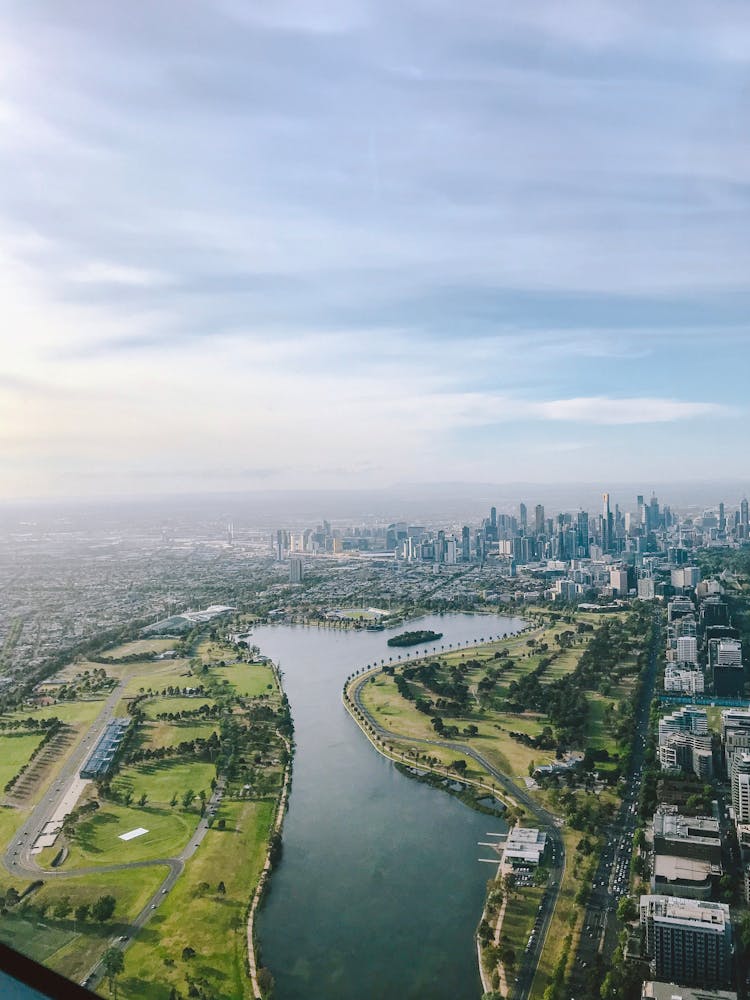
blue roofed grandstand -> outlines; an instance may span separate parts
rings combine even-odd
[[[89,757],[80,771],[80,777],[86,779],[96,779],[107,775],[111,770],[127,730],[131,722],[130,717],[125,716],[114,720],[108,724]]]

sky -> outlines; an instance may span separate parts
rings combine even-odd
[[[216,0],[212,1],[0,0],[0,498],[228,490],[365,488],[401,483],[748,479],[747,390],[750,356],[750,18],[746,2],[539,0],[530,4],[443,0]]]

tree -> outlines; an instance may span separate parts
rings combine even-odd
[[[188,809],[192,803],[195,798],[195,793],[192,789],[188,789],[183,795],[182,800],[182,805],[183,809]]]
[[[226,889],[224,881],[220,881],[218,884],[217,889],[218,892],[223,895],[226,893]]]
[[[118,975],[124,971],[124,957],[122,953],[118,948],[110,947],[105,952],[103,958],[104,973],[108,980],[108,984],[110,993],[114,992],[116,997],[116,980]]]
[[[65,895],[60,898],[55,905],[53,913],[56,919],[65,919],[70,914],[72,907],[69,896]]]
[[[173,807],[175,806],[178,800],[178,796],[176,792],[172,795],[169,805]]]
[[[19,902],[20,896],[17,889],[10,887],[7,891],[5,895],[5,900],[6,906],[11,907],[15,905]]]
[[[188,961],[196,956],[196,951],[190,946],[183,947],[182,956],[183,961]]]
[[[105,895],[98,898],[91,908],[91,912],[93,919],[102,922],[109,919],[113,916],[116,906],[116,900],[114,896],[110,895]]]
[[[90,908],[88,904],[83,903],[75,908],[74,914],[76,921],[84,922],[88,917],[90,912]]]
[[[201,881],[197,887],[197,892],[202,896],[206,894],[210,889],[209,883],[205,881]]]
[[[123,801],[125,806],[130,806],[133,800],[133,793],[131,790],[127,790],[123,797]]]
[[[621,899],[617,909],[617,913],[618,917],[622,922],[627,923],[633,921],[638,918],[638,909],[634,901],[631,897],[626,896]]]
[[[147,794],[148,793],[143,792],[140,797],[138,801],[138,803],[140,807],[144,807],[146,804],[148,799]]]

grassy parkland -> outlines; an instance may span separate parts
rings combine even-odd
[[[70,751],[82,741],[110,695],[117,691],[116,714],[134,719],[114,773],[103,780],[89,782],[54,845],[35,857],[42,870],[34,881],[0,872],[0,938],[79,982],[87,976],[107,948],[126,939],[125,968],[118,981],[119,995],[147,1000],[198,991],[215,998],[251,996],[243,920],[266,858],[292,739],[290,713],[273,668],[244,649],[229,645],[215,634],[198,636],[190,643],[151,639],[123,644],[67,666],[47,682],[42,695],[0,715],[0,779],[27,765],[42,736],[41,723],[54,719],[68,736],[67,751],[49,765],[28,800],[20,805],[6,796],[0,804],[0,850],[5,850],[33,808],[52,789]],[[161,861],[182,858],[185,866],[175,885],[137,934],[133,923],[170,871]],[[204,816],[210,824],[199,850],[188,857],[182,854]],[[207,814],[207,805],[220,779],[225,792],[217,810]],[[110,914],[96,902],[103,894],[115,900]],[[123,842],[121,835],[140,828],[147,832]],[[105,866],[118,866],[116,871],[96,871]]]
[[[417,658],[393,657],[348,680],[344,701],[374,745],[388,756],[412,761],[415,768],[426,769],[470,783],[491,784],[491,776],[474,759],[461,753],[456,744],[470,746],[562,820],[566,865],[546,943],[532,989],[532,997],[541,997],[551,984],[560,984],[580,930],[581,916],[604,831],[620,804],[620,778],[626,773],[632,741],[634,712],[641,673],[646,667],[651,629],[651,610],[636,602],[630,610],[598,615],[534,608],[534,629],[465,649],[440,648]],[[491,927],[489,960],[498,974],[493,981],[512,982],[513,962],[529,923],[525,908],[537,910],[526,886],[505,906],[502,928]],[[511,802],[508,820],[523,819],[524,810]],[[560,769],[561,761],[582,758],[581,765]],[[369,719],[388,732],[387,736],[374,732]],[[499,891],[491,884],[487,895]],[[496,921],[500,908],[491,911]]]

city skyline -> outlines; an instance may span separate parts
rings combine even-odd
[[[1,381],[3,497],[274,488],[348,488],[412,481],[511,479],[566,481],[596,478],[703,479],[730,474],[744,453],[749,255],[746,136],[740,131],[747,74],[747,23],[742,5],[573,5],[456,10],[447,4],[279,3],[270,10],[226,1],[210,6],[164,4],[131,8],[11,4],[3,18],[3,207],[0,217],[5,368]]]

